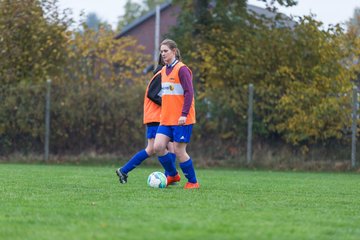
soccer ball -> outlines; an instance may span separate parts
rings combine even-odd
[[[153,188],[165,188],[167,185],[167,179],[165,175],[161,172],[152,172],[148,177],[147,182],[148,186],[149,186]]]

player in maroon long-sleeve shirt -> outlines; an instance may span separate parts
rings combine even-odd
[[[167,39],[161,43],[160,52],[166,66],[164,66],[161,73],[162,81],[162,105],[160,123],[155,139],[154,147],[160,162],[169,174],[167,178],[168,184],[180,181],[180,176],[176,170],[175,166],[170,159],[170,155],[166,149],[167,143],[172,139],[174,143],[174,150],[177,158],[180,162],[180,167],[188,181],[184,187],[186,189],[199,188],[192,160],[186,151],[186,147],[190,140],[193,125],[196,121],[195,116],[194,94],[192,80],[192,72],[185,64],[181,62],[180,56],[180,52],[176,44],[173,40]]]

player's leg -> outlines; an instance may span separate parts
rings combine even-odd
[[[175,169],[176,167],[176,156],[174,152],[174,149],[173,142],[169,142],[167,146],[168,153],[169,151],[171,154],[172,160],[172,164]],[[169,174],[166,170],[164,173],[166,177],[170,175]]]
[[[119,182],[123,184],[127,183],[128,173],[138,166],[146,159],[150,156],[154,154],[154,139],[156,134],[157,128],[157,126],[147,126],[147,147],[144,149],[138,152],[134,155],[132,157],[125,165],[121,167],[116,170],[116,173],[119,178]]]
[[[167,154],[168,153],[167,146],[167,145],[170,141],[170,137],[162,133],[157,133],[155,139],[154,143],[154,147],[155,153],[159,156],[163,156]]]
[[[163,126],[159,125],[158,131],[156,135],[154,145],[155,151],[158,156],[159,161],[164,168],[168,175],[167,180],[168,178],[168,184],[171,184],[172,182],[176,182],[180,181],[180,177],[173,162],[173,154],[171,153],[167,150],[167,146],[170,141],[172,137],[172,130],[170,126]]]
[[[199,185],[196,176],[192,160],[190,156],[188,154],[186,150],[187,145],[190,141],[190,140],[192,133],[192,125],[187,125],[183,126],[178,126],[175,128],[174,135],[174,149],[176,156],[179,161],[179,165],[188,181],[185,186],[186,189],[193,188],[199,188]]]

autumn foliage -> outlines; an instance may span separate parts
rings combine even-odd
[[[254,84],[254,137],[263,141],[279,141],[306,151],[310,144],[326,144],[332,141],[347,141],[351,124],[352,89],[359,72],[360,41],[357,35],[338,26],[324,26],[310,15],[291,20],[279,14],[268,20],[248,12],[245,1],[220,1],[214,6],[208,7],[207,1],[176,1],[182,8],[178,27],[174,28],[171,35],[178,43],[185,62],[193,70],[196,93],[197,123],[193,135],[194,146],[201,146],[217,154],[226,155],[245,142],[247,133],[248,85]],[[141,72],[151,61],[149,57],[142,54],[142,49],[133,38],[114,39],[115,33],[107,27],[101,27],[97,32],[82,25],[73,29],[71,17],[66,13],[60,13],[55,0],[33,0],[15,1],[5,0],[0,2],[0,28],[1,32],[0,71],[1,92],[0,121],[0,153],[42,151],[44,139],[44,119],[46,80],[51,78],[51,152],[56,154],[79,153],[86,151],[128,153],[144,145],[144,133],[142,123],[142,103],[145,86],[151,75],[145,75]],[[291,6],[294,2],[289,0],[279,2]]]
[[[306,152],[306,145],[337,140],[346,140],[351,124],[351,102],[353,81],[357,78],[356,73],[355,49],[359,50],[354,41],[350,41],[349,36],[340,26],[324,26],[311,16],[304,16],[296,21],[277,14],[271,19],[250,13],[246,9],[243,1],[226,1],[202,12],[187,1],[181,5],[186,9],[181,16],[182,23],[173,32],[173,36],[185,51],[184,55],[187,63],[196,73],[198,96],[197,100],[204,117],[201,121],[202,134],[207,138],[205,132],[214,134],[214,138],[231,139],[235,143],[246,139],[247,113],[247,88],[250,83],[254,84],[255,91],[254,110],[254,131],[256,136],[264,139],[281,140],[294,146],[302,146]]]
[[[150,76],[141,73],[149,61],[148,57],[141,54],[141,48],[134,39],[128,38],[114,40],[115,33],[105,27],[95,32],[84,25],[74,29],[71,18],[66,13],[60,14],[56,1],[44,0],[28,0],[24,1],[0,1],[0,22],[2,49],[0,57],[1,104],[0,111],[0,153],[23,152],[41,152],[43,148],[45,127],[44,121],[46,81],[51,78],[51,153],[79,153],[87,151],[104,151],[124,152],[143,143],[142,120],[142,102],[146,81]]]

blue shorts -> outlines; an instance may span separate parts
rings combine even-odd
[[[157,133],[160,133],[165,135],[175,142],[183,143],[187,143],[191,141],[190,140],[192,133],[193,124],[189,125],[179,126],[168,126],[160,125],[158,128]]]
[[[155,137],[159,126],[147,126],[147,139],[154,139]]]

